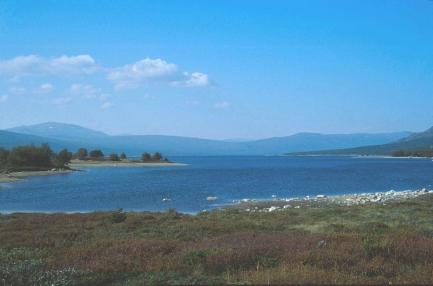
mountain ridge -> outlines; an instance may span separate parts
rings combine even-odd
[[[178,155],[279,155],[289,152],[299,152],[313,150],[319,150],[355,147],[359,146],[386,143],[407,137],[411,133],[405,132],[376,133],[334,134],[325,134],[306,132],[285,136],[243,141],[231,141],[167,135],[109,135],[102,132],[82,127],[77,125],[52,122],[15,127],[6,130],[6,132],[37,137],[29,137],[28,140],[31,144],[35,141],[58,145],[62,143],[69,149],[80,147],[91,148],[101,148],[105,153],[114,152],[125,152],[130,155],[138,156],[143,152],[154,152],[159,151],[169,156]],[[0,139],[0,147],[5,140],[2,135]],[[19,142],[26,141],[21,136]],[[9,146],[11,146],[11,140],[7,141]]]
[[[425,131],[414,133],[406,137],[390,142],[386,144],[382,144],[366,146],[362,146],[354,148],[333,149],[290,153],[288,154],[301,155],[392,155],[393,152],[402,151],[410,152],[417,151],[429,151],[433,150],[433,126]]]

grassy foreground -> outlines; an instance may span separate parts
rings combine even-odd
[[[195,216],[179,214],[173,211],[162,213],[136,213],[44,214],[13,214],[0,216],[0,285],[127,285],[160,284],[219,284],[224,283],[247,284],[297,284],[301,283],[316,284],[389,284],[433,284],[433,195],[427,194],[412,200],[381,205],[367,205],[363,206],[289,209],[280,212],[264,213],[249,213],[234,209],[204,213]]]

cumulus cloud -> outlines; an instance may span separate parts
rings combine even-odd
[[[112,69],[108,74],[108,79],[112,81],[117,88],[132,88],[136,87],[145,82],[152,80],[169,80],[173,78],[176,74],[178,69],[176,65],[165,61],[161,59],[157,59],[145,58],[145,59],[138,61],[135,63],[126,65],[122,67]]]
[[[48,83],[45,83],[40,85],[37,91],[39,93],[49,93],[53,91],[54,90],[54,86],[52,84]]]
[[[51,58],[47,58],[35,55],[28,55],[24,56],[18,56],[14,58],[6,60],[0,60],[0,74],[5,75],[13,76],[13,77],[29,75],[45,75],[78,74],[91,74],[97,70],[97,66],[95,61],[91,56],[87,55],[68,56],[64,55],[59,57]]]
[[[221,109],[225,109],[229,107],[230,107],[230,103],[226,101],[220,101],[222,102],[218,102],[214,104],[214,108]]]
[[[113,82],[115,89],[130,88],[137,88],[147,83],[160,83],[170,86],[183,87],[187,88],[196,87],[202,87],[210,85],[210,80],[207,74],[200,72],[189,72],[184,70],[180,70],[176,64],[167,61],[159,58],[144,58],[134,63],[116,67],[106,67],[98,65],[91,55],[74,55],[72,56],[64,55],[57,57],[44,57],[37,55],[25,55],[7,59],[0,59],[0,76],[6,76],[15,83],[19,83],[22,77],[33,76],[42,76],[51,78],[59,76],[84,75],[91,75],[96,76],[104,75],[108,81]],[[110,94],[105,94],[101,89],[88,85],[76,84],[71,87],[71,94],[80,94],[90,98],[106,98]],[[44,83],[36,89],[30,89],[35,93],[49,93],[54,90],[54,86],[50,83]],[[17,92],[12,92],[9,94],[17,94],[25,92],[23,91],[19,92],[17,87]]]
[[[161,59],[156,59],[146,58],[131,64],[129,64],[122,67],[111,69],[108,74],[108,79],[112,81],[117,89],[126,88],[134,88],[138,87],[144,83],[153,82],[166,82],[175,86],[191,87],[200,86],[205,86],[209,84],[209,80],[208,75],[198,72],[191,73],[179,71],[178,67],[174,64]]]
[[[1,96],[0,97],[0,103],[3,103],[7,101],[8,99],[8,95],[3,95]]]

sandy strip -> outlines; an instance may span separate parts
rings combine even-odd
[[[47,171],[31,171],[13,172],[6,174],[0,174],[0,183],[15,182],[31,176],[43,176],[56,175],[69,173],[74,171],[72,170],[65,170],[55,171],[49,170]]]
[[[69,166],[72,168],[95,167],[164,167],[183,166],[187,166],[187,164],[178,163],[164,162],[151,162],[147,163],[135,162],[128,161],[124,162],[120,161],[121,162],[105,161],[79,161],[75,160],[71,162]]]

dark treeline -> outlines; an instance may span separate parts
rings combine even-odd
[[[160,152],[156,152],[152,154],[147,152],[143,153],[140,160],[130,160],[125,153],[121,153],[120,155],[116,153],[109,154],[107,158],[102,151],[98,149],[93,150],[89,151],[85,148],[81,148],[73,155],[73,159],[84,160],[116,161],[120,161],[143,162],[169,162],[169,160],[163,156]]]
[[[392,152],[392,156],[395,157],[433,157],[433,150],[429,150],[411,151],[407,151],[400,150]]]
[[[5,171],[31,171],[55,169],[68,169],[67,165],[72,158],[72,153],[65,149],[62,150],[58,153],[53,152],[47,144],[44,144],[39,147],[32,145],[16,147],[10,150],[5,149],[0,147],[0,170]]]
[[[85,160],[116,161],[145,162],[169,162],[168,159],[163,157],[161,153],[157,152],[153,154],[147,153],[143,153],[140,160],[129,160],[124,152],[120,154],[113,153],[106,157],[102,151],[98,149],[92,150],[88,152],[86,148],[81,148],[74,154],[66,149],[61,150],[60,152],[56,153],[50,148],[48,144],[44,144],[38,147],[33,145],[19,146],[9,150],[0,147],[0,171],[4,172],[23,171],[38,171],[54,169],[69,169],[68,165],[72,159]]]

